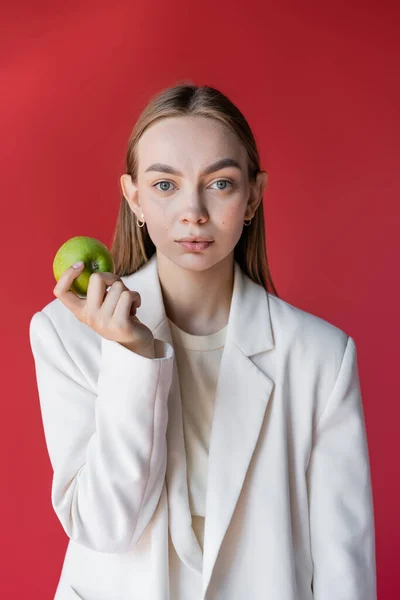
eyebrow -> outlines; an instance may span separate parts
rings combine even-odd
[[[242,170],[239,162],[234,159],[230,158],[224,158],[215,162],[204,169],[201,173],[201,175],[207,175],[227,167],[233,167]],[[168,165],[161,163],[154,163],[147,168],[145,172],[154,171],[166,173],[178,176],[183,177],[183,174],[179,171]]]

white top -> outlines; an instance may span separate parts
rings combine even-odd
[[[228,325],[211,335],[193,335],[181,329],[168,318],[172,334],[180,385],[182,401],[183,424],[188,475],[188,482],[189,500],[192,517],[192,526],[201,547],[203,550],[208,464],[208,454],[210,441],[216,389],[220,364]]]

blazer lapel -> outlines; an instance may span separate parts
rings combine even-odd
[[[270,316],[268,295],[264,288],[245,275],[236,260],[234,266],[234,283],[225,345],[222,356],[216,393],[209,452],[204,543],[204,556],[192,528],[187,483],[186,462],[179,381],[175,363],[168,408],[169,414],[167,433],[168,460],[167,475],[171,537],[178,554],[188,567],[203,575],[203,600],[207,590],[221,545],[236,506],[259,436],[268,403],[275,383],[260,366],[264,362],[258,357],[253,363],[252,356],[269,351],[274,345]],[[172,338],[165,312],[157,267],[156,253],[139,271],[123,279],[128,288],[137,290],[142,296],[142,304],[137,311],[138,318],[151,328],[155,337],[172,343]]]
[[[267,407],[274,385],[273,380],[258,366],[251,360],[252,356],[269,350],[274,347],[269,311],[268,297],[264,288],[245,275],[235,260],[235,278],[225,347],[222,356],[217,387],[209,452],[209,467],[207,485],[203,568],[203,600],[206,593],[220,548],[234,511],[257,443]]]

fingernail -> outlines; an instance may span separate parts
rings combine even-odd
[[[71,266],[75,269],[78,269],[83,266],[84,262],[83,261],[79,261],[75,263]]]

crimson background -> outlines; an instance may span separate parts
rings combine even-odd
[[[1,381],[3,416],[0,426],[1,493],[0,598],[35,600],[53,599],[68,540],[51,506],[51,470],[44,439],[28,332],[30,317],[53,299],[52,259],[59,246],[73,235],[91,235],[110,245],[120,199],[119,181],[130,129],[147,100],[158,91],[183,79],[214,86],[228,95],[244,113],[254,131],[269,184],[264,197],[269,261],[280,297],[341,327],[356,340],[368,436],[374,495],[379,600],[399,598],[398,557],[400,506],[398,424],[400,415],[398,385],[399,332],[399,95],[399,9],[390,2],[214,2],[190,3],[179,0],[169,4],[158,2],[46,2],[3,3],[0,34],[1,118],[1,314],[2,318]]]

